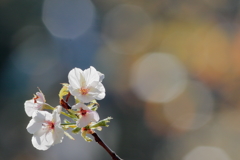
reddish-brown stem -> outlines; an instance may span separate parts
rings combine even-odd
[[[108,153],[112,158],[112,160],[124,160],[122,159],[113,151],[105,144],[97,134],[98,133],[92,133],[92,135],[97,143],[99,143],[99,145],[101,145]]]
[[[70,94],[71,96],[70,91],[66,97],[66,102],[68,102],[70,96]]]

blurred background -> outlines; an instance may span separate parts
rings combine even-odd
[[[0,160],[106,160],[111,159],[105,151],[95,142],[88,143],[83,140],[80,135],[75,135],[75,142],[65,137],[63,143],[55,145],[46,151],[39,151],[32,146],[31,139],[32,135],[27,132],[26,127],[30,119],[25,113],[23,104],[27,100],[31,99],[39,87],[45,95],[47,102],[53,106],[58,105],[58,93],[61,88],[61,83],[68,83],[67,74],[74,67],[85,69],[92,65],[106,76],[103,82],[106,89],[106,96],[104,100],[99,101],[100,107],[98,111],[100,118],[113,117],[109,127],[98,133],[103,140],[122,158],[128,160],[238,160],[240,156],[240,30],[240,4],[238,0],[117,0],[44,0],[0,0],[0,74],[1,78],[0,91],[1,104],[0,111]]]

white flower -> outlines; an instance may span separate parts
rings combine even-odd
[[[100,100],[104,98],[105,96],[105,89],[102,83],[101,83],[105,75],[99,72],[93,67],[91,65],[91,67],[83,71],[80,69],[79,68],[75,68],[70,71],[68,75],[69,83],[68,89],[69,91],[72,95],[77,97],[81,102],[86,103],[87,103],[95,99],[98,100]]]
[[[45,100],[44,94],[40,91],[41,92],[37,92],[33,99],[25,101],[24,105],[26,114],[30,117],[32,116],[33,112],[37,110],[41,110],[46,101]]]
[[[77,103],[76,105],[72,106],[72,109],[80,109],[79,114],[79,118],[76,122],[76,125],[81,128],[81,127],[85,127],[86,126],[90,123],[92,122],[96,122],[99,121],[99,116],[97,112],[95,111],[93,111],[86,106],[85,104],[81,103]]]
[[[64,131],[61,126],[61,120],[59,115],[57,112],[57,110],[54,110],[52,114],[46,111],[36,111],[33,113],[32,118],[29,123],[27,127],[27,131],[32,134],[33,134],[32,141],[33,146],[39,150],[46,150],[53,145],[58,143],[62,142],[63,137],[64,135]]]

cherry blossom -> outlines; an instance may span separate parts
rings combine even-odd
[[[79,68],[75,68],[70,71],[68,75],[69,84],[68,88],[69,92],[79,100],[84,103],[87,103],[95,99],[98,100],[100,100],[104,98],[105,96],[105,89],[102,83],[101,83],[104,77],[104,74],[101,73],[91,66],[91,67],[83,71],[80,69]]]
[[[34,112],[34,111],[38,110],[42,110],[43,106],[45,103],[46,102],[44,94],[40,91],[41,92],[37,92],[35,96],[34,95],[33,99],[25,101],[24,105],[26,114],[30,117],[31,117]]]
[[[33,146],[39,150],[46,150],[53,145],[59,143],[61,143],[64,135],[64,131],[61,126],[61,120],[57,110],[54,110],[52,114],[46,111],[36,111],[33,113],[32,118],[29,123],[27,127],[27,131],[32,134],[33,134],[32,141]]]
[[[97,112],[95,111],[93,111],[86,106],[86,105],[82,103],[79,103],[77,104],[73,106],[72,105],[72,109],[79,109],[79,118],[76,122],[76,125],[81,128],[81,127],[85,127],[86,126],[90,123],[92,122],[96,122],[99,121],[99,116]]]
[[[59,105],[54,107],[46,103],[45,97],[43,93],[39,90],[34,97],[30,100],[25,101],[24,105],[25,111],[28,116],[32,118],[28,124],[26,128],[29,133],[33,135],[31,141],[34,147],[39,150],[46,150],[50,148],[50,147],[63,141],[64,135],[72,140],[76,140],[66,131],[71,131],[71,133],[76,134],[80,133],[84,140],[88,142],[92,141],[92,139],[86,135],[91,134],[98,143],[109,153],[109,150],[105,143],[100,139],[95,130],[101,131],[102,127],[108,127],[108,124],[112,118],[110,117],[100,120],[98,113],[95,111],[98,109],[99,105],[97,101],[103,99],[105,96],[105,89],[102,83],[105,75],[98,71],[93,67],[91,65],[89,69],[83,70],[75,68],[70,71],[68,75],[69,84],[67,83],[62,83],[63,85],[59,92]],[[121,160],[115,153],[110,153],[112,159]],[[74,105],[71,105],[68,100],[72,96],[75,100]],[[60,114],[67,117],[69,119],[64,119],[63,123],[61,123]],[[43,110],[53,110],[52,113]]]

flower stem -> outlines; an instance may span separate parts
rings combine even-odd
[[[71,96],[70,91],[66,97],[66,102],[68,102],[70,96],[70,94]]]
[[[99,145],[101,145],[108,153],[112,158],[112,160],[122,160],[119,156],[106,145],[97,134],[98,133],[92,133],[92,135],[97,143],[99,143]]]
[[[76,123],[64,123],[62,124],[60,125],[75,125],[76,127]]]
[[[73,118],[71,116],[62,111],[61,110],[61,114],[62,114],[70,118]]]
[[[45,109],[54,110],[55,108],[48,104],[46,102],[43,107],[43,109]],[[62,111],[61,110],[61,114],[62,114],[70,118],[73,118],[71,116]]]

